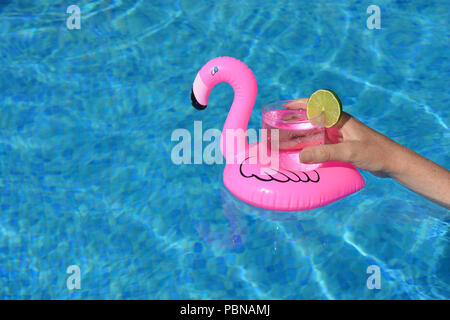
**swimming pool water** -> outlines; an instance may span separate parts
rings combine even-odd
[[[200,113],[191,107],[190,90],[197,71],[210,58],[226,55],[241,59],[254,71],[260,89],[249,127],[260,128],[262,107],[270,102],[308,96],[318,88],[331,88],[340,95],[345,110],[368,125],[449,169],[449,94],[447,83],[450,77],[449,48],[449,1],[315,1],[191,1],[98,0],[73,2],[81,7],[81,30],[67,30],[66,1],[0,1],[0,298],[5,299],[198,299],[450,299],[448,212],[388,179],[379,179],[363,171],[367,186],[360,192],[327,206],[306,212],[284,213],[262,210],[241,202],[226,192],[221,179],[223,165],[176,165],[171,162],[172,132],[179,127],[193,132],[194,121],[202,121],[203,129],[222,127],[234,95],[230,86],[221,84],[212,91],[208,109]],[[381,8],[381,30],[368,30],[366,8],[373,3]],[[71,265],[81,266],[81,290],[68,290],[66,268]],[[374,264],[381,268],[381,290],[368,290],[366,268]]]

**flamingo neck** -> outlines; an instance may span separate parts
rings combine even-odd
[[[209,61],[199,72],[194,83],[193,90],[193,94],[200,105],[206,107],[208,101],[208,97],[213,87],[219,83],[225,82],[230,84],[234,91],[234,98],[223,128],[221,136],[221,151],[227,161],[234,160],[235,157],[243,152],[248,151],[249,147],[246,135],[247,128],[251,113],[256,99],[257,89],[257,85],[255,77],[253,73],[243,62],[231,57],[219,57]]]
[[[244,152],[248,152],[249,148],[247,137],[247,130],[252,110],[256,100],[257,90],[256,80],[251,70],[243,63],[238,60],[238,63],[234,65],[235,72],[226,74],[221,82],[226,82],[230,84],[234,91],[234,99],[224,125],[221,136],[221,151],[227,161],[233,160],[236,156]],[[229,150],[232,145],[233,149]]]
[[[244,152],[248,152],[249,146],[248,141],[246,136],[248,124],[256,98],[256,96],[249,96],[243,87],[239,86],[235,87],[233,86],[235,94],[234,99],[224,125],[221,136],[221,151],[227,161],[231,160],[239,154]],[[232,152],[228,149],[232,147]]]

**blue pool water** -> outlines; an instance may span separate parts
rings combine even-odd
[[[381,30],[368,30],[366,9],[374,1],[245,1],[192,1],[97,0],[73,2],[81,7],[81,30],[67,30],[67,1],[0,1],[0,297],[4,299],[198,299],[450,299],[449,211],[424,199],[391,180],[377,178],[363,171],[367,186],[358,193],[327,206],[306,212],[284,213],[261,210],[238,201],[225,190],[221,178],[223,165],[176,165],[171,162],[172,131],[184,127],[193,133],[194,120],[203,121],[203,129],[221,128],[233,98],[232,87],[222,84],[213,89],[207,110],[200,113],[191,107],[190,90],[197,71],[208,59],[225,55],[237,57],[253,68],[260,89],[249,127],[260,128],[262,106],[272,101],[308,96],[318,88],[331,88],[340,95],[345,110],[372,127],[449,169],[450,114],[449,1],[375,1],[381,9]],[[81,266],[81,290],[68,290],[66,268],[71,265]],[[368,290],[366,268],[372,264],[381,268],[381,290]]]

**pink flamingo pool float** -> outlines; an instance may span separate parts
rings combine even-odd
[[[226,120],[221,136],[221,151],[226,160],[223,176],[224,185],[232,194],[241,200],[258,207],[272,210],[291,211],[313,209],[333,202],[360,190],[365,184],[360,174],[352,165],[341,162],[329,162],[317,165],[312,169],[295,170],[288,166],[283,168],[283,160],[279,164],[279,168],[270,167],[257,150],[262,147],[260,142],[249,145],[246,138],[244,143],[239,143],[235,140],[233,144],[227,142],[226,130],[242,130],[245,134],[256,98],[257,92],[257,84],[253,72],[242,62],[232,57],[218,57],[207,62],[199,71],[194,81],[191,96],[193,106],[200,110],[205,109],[208,103],[208,97],[213,87],[217,84],[223,82],[229,83],[234,89],[234,99]],[[227,146],[233,146],[234,150],[227,150]]]

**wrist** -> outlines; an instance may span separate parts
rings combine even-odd
[[[408,162],[406,158],[407,152],[408,149],[394,142],[396,144],[387,150],[387,159],[385,164],[385,168],[384,173],[385,171],[386,176],[394,179],[402,175],[407,171],[408,167]]]

